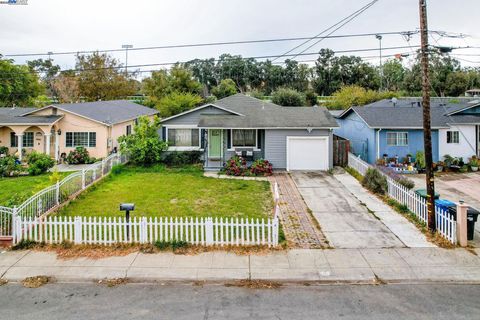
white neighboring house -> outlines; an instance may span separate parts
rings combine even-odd
[[[448,111],[444,116],[449,127],[448,129],[440,129],[438,138],[439,140],[439,153],[441,160],[446,154],[456,157],[462,157],[466,163],[473,155],[480,157],[480,100],[471,100],[466,106]]]

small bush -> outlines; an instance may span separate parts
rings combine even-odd
[[[194,164],[197,164],[201,162],[200,157],[201,159],[202,152],[198,151],[187,151],[179,152],[175,151],[173,152],[169,152],[162,161],[168,166],[171,166],[176,167]]]
[[[26,250],[34,248],[37,244],[37,242],[30,240],[22,239],[19,243],[13,246],[12,246],[11,250]]]
[[[5,146],[0,146],[0,155],[6,155],[6,157],[9,153],[9,148]]]
[[[387,184],[387,180],[385,176],[380,173],[377,169],[369,168],[366,173],[362,181],[362,185],[372,192],[383,195],[387,192],[388,185]]]
[[[404,177],[399,177],[401,178],[394,180],[397,182],[401,185],[407,188],[408,189],[413,189],[415,187],[415,183],[411,180]]]
[[[175,251],[179,249],[188,247],[189,245],[186,241],[180,240],[174,240],[170,241],[156,241],[154,244],[154,246],[158,248],[160,250],[164,251],[168,249]]]
[[[240,176],[244,176],[247,171],[246,159],[237,156],[233,156],[232,158],[227,161],[224,168],[227,175]]]
[[[124,165],[122,164],[118,164],[113,166],[112,165],[111,174],[113,175],[117,175],[123,172],[124,170]]]
[[[416,154],[416,164],[417,168],[422,169],[424,169],[426,166],[425,155],[423,151],[417,151]]]
[[[17,175],[22,169],[21,164],[17,163],[17,159],[13,156],[6,156],[1,158],[0,159],[0,176],[8,177],[9,176]]]
[[[54,166],[55,162],[50,156],[45,154],[36,152],[35,151],[31,153],[30,153],[27,158],[28,167],[28,171],[30,175],[38,175],[47,172],[48,170]]]
[[[256,176],[269,176],[273,174],[273,170],[272,165],[268,160],[260,159],[256,159],[253,163],[250,168],[250,173]]]
[[[56,168],[49,177],[49,181],[53,184],[55,184],[61,180],[62,176],[58,171]]]
[[[72,151],[71,150],[66,158],[66,162],[69,164],[84,164],[91,163],[90,161],[90,157],[88,151],[85,147],[76,147],[76,149]]]

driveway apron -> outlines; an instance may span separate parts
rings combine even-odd
[[[404,247],[406,246],[372,213],[339,182],[334,176],[324,172],[293,172],[292,176],[300,192],[308,206],[313,212],[314,217],[318,220],[323,232],[331,244],[335,248],[381,248]]]

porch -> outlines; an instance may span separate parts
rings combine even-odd
[[[201,129],[204,155],[204,168],[208,171],[216,171],[222,168],[227,160],[236,155],[237,155],[247,160],[247,165],[251,165],[255,160],[264,158],[265,130],[255,129]]]

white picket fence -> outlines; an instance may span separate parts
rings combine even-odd
[[[411,190],[398,183],[391,178],[385,175],[388,187],[388,195],[400,203],[408,207],[408,209],[416,215],[418,219],[427,224],[428,224],[428,212],[426,200]],[[436,210],[436,222],[437,230],[441,235],[452,243],[456,245],[456,222],[452,216],[447,212],[444,211],[437,207]],[[353,154],[349,152],[348,159],[348,165],[357,171],[363,176],[364,176],[369,168],[374,168],[374,166],[370,165]]]
[[[67,241],[77,244],[98,244],[109,245],[117,243],[153,243],[157,241],[185,241],[191,244],[200,245],[232,245],[236,246],[265,245],[270,247],[278,245],[279,225],[278,218],[268,219],[218,218],[159,218],[135,217],[126,222],[126,218],[98,217],[50,217],[44,218],[20,217],[16,216],[14,220],[14,243],[19,243],[22,239],[55,244]]]
[[[50,211],[69,199],[73,195],[82,191],[110,172],[113,165],[126,163],[128,159],[125,155],[115,153],[104,159],[88,166],[84,169],[75,173],[69,175],[57,183],[42,190],[31,197],[17,207],[10,208],[6,207],[0,207],[0,236],[12,236],[12,232],[11,224],[14,216],[18,216],[24,218],[32,218],[39,217]]]

